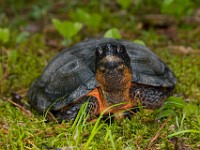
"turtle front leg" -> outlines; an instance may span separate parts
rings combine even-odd
[[[92,96],[86,96],[79,98],[79,99],[72,103],[68,105],[61,109],[62,110],[52,112],[56,119],[57,118],[59,121],[60,122],[64,120],[68,121],[72,120],[73,121],[75,120],[78,113],[80,109],[81,105],[87,102],[88,102],[88,103],[87,107],[86,112],[89,116],[88,120],[92,120],[97,115],[99,107],[98,106],[98,102],[96,98]]]
[[[170,88],[154,87],[142,85],[136,85],[132,87],[130,93],[131,91],[131,96],[133,99],[141,102],[142,106],[144,106],[144,108],[150,109],[154,109],[158,108],[162,106],[166,99],[167,98],[172,94],[173,88]]]

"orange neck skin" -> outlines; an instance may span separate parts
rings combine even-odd
[[[100,114],[104,112],[104,114],[107,114],[111,112],[114,113],[122,111],[128,110],[135,106],[136,106],[136,102],[127,97],[127,101],[123,101],[115,104],[107,103],[107,99],[106,101],[103,97],[102,99],[101,89],[100,88],[96,88],[87,95],[89,96],[94,96],[98,101],[99,105],[99,109],[97,113],[98,114]],[[110,107],[111,105],[111,108],[108,109],[108,107]],[[123,92],[122,94],[124,94]]]

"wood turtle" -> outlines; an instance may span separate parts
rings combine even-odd
[[[87,111],[91,119],[105,111],[105,114],[111,113],[112,114],[126,114],[125,112],[129,111],[136,107],[140,103],[144,108],[153,109],[161,107],[167,97],[171,95],[176,83],[176,79],[174,74],[158,56],[144,46],[123,40],[107,38],[102,38],[100,39],[92,39],[82,42],[62,51],[48,63],[41,76],[34,81],[29,89],[28,96],[29,102],[31,106],[41,113],[43,113],[48,110],[59,120],[74,120],[82,104],[88,101]],[[106,109],[110,106],[114,106],[109,109]]]

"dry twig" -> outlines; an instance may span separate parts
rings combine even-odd
[[[23,106],[22,106],[11,100],[6,100],[15,106],[21,109],[24,114],[29,117],[32,117],[34,115],[32,113]]]
[[[162,130],[166,125],[171,118],[172,117],[172,113],[165,121],[160,128],[156,134],[156,135],[151,138],[147,145],[146,150],[147,150],[151,149],[151,145],[152,146],[154,141],[158,138]]]

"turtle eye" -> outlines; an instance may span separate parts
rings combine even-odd
[[[117,52],[120,53],[124,53],[126,48],[125,47],[124,45],[118,45],[117,48]]]
[[[103,53],[103,51],[102,47],[97,47],[96,49],[96,53],[100,55],[104,54]]]

